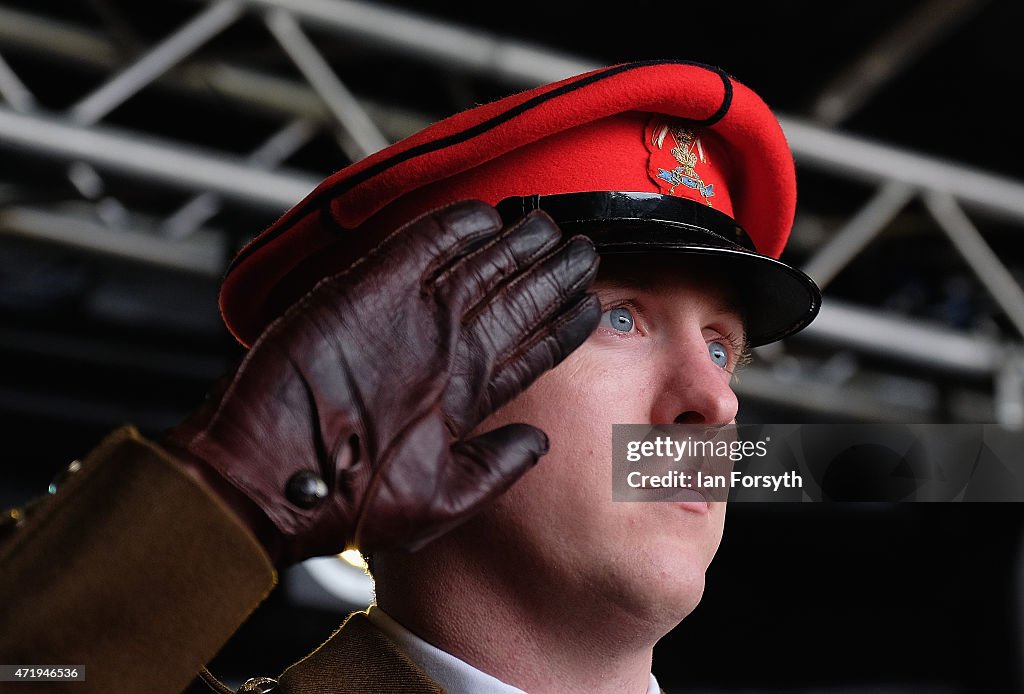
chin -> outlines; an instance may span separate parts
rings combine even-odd
[[[690,561],[674,561],[661,576],[659,590],[667,608],[677,621],[686,616],[695,609],[702,597],[705,587],[705,583],[707,563],[700,559],[694,559]]]
[[[643,624],[653,638],[658,639],[673,628],[696,608],[702,598],[705,586],[705,572],[708,562],[699,548],[661,544],[633,553],[629,559],[629,565],[621,568],[624,574],[619,577],[620,604],[624,612]]]
[[[662,589],[665,605],[663,619],[672,628],[691,613],[698,605],[703,595],[705,587],[705,572],[703,568],[694,568],[677,572]]]

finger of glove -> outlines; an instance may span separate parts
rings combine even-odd
[[[461,436],[471,431],[488,416],[528,387],[546,371],[558,365],[590,336],[599,323],[602,305],[596,295],[586,295],[566,307],[549,323],[545,323],[531,336],[519,344],[516,349],[499,363],[489,364],[486,372],[474,366],[473,360],[468,358],[469,366],[454,374],[445,395],[445,411],[449,428],[455,436]],[[474,384],[485,383],[481,387]]]
[[[592,242],[586,237],[579,236],[571,239],[518,276],[508,280],[486,301],[480,304],[472,321],[466,325],[470,345],[494,356],[494,363],[501,363],[540,330],[550,329],[563,310],[574,305],[592,283],[597,273],[599,258]]]
[[[496,370],[513,354],[521,354],[523,345],[539,332],[550,331],[564,310],[575,305],[580,293],[592,282],[597,270],[598,257],[590,240],[584,237],[575,237],[541,260],[533,264],[525,274],[510,279],[481,306],[472,322],[466,325],[453,363],[451,378],[442,403],[450,429],[455,436],[463,435],[499,406],[529,385],[546,366],[529,372],[530,378],[517,383],[506,377],[497,391],[492,387]]]
[[[421,531],[412,536],[404,543],[407,549],[416,550],[469,519],[491,501],[506,491],[549,450],[548,438],[542,430],[527,424],[513,423],[452,445],[451,461],[440,481],[439,491],[430,510],[430,520],[423,524]]]
[[[367,258],[368,267],[382,269],[390,276],[433,277],[442,272],[453,262],[470,252],[502,230],[503,226],[500,215],[493,207],[478,200],[462,200],[423,214],[389,235]]]
[[[555,367],[586,341],[598,325],[602,314],[600,300],[594,295],[588,294],[561,312],[553,322],[543,326],[502,363],[496,367],[488,387],[488,405],[491,411],[496,410],[525,389],[547,370]]]
[[[548,450],[547,437],[542,431],[527,425],[510,425],[463,442],[453,443],[440,416],[422,418],[382,453],[373,477],[364,490],[363,499],[351,528],[354,545],[368,551],[393,546],[406,546],[415,538],[440,535],[443,531],[434,528],[449,528],[460,521],[484,499],[492,497],[506,488]]]
[[[493,291],[498,284],[516,275],[555,247],[561,238],[561,231],[548,215],[540,211],[534,211],[519,223],[506,229],[484,246],[461,258],[436,279],[441,299],[445,305],[456,307],[472,307]]]

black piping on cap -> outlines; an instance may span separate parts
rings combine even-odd
[[[732,218],[722,212],[688,199],[643,192],[600,191],[505,198],[496,206],[507,224],[535,209],[545,210],[567,234],[581,233],[591,237],[601,254],[645,254],[653,251],[705,256],[709,263],[720,264],[727,275],[735,280],[744,315],[749,345],[754,347],[782,339],[806,327],[819,312],[821,301],[821,291],[809,276],[781,261],[758,253],[752,240]]]

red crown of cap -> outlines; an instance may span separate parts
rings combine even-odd
[[[730,215],[747,233],[760,253],[778,259],[789,235],[795,210],[796,188],[792,156],[776,118],[758,95],[719,69],[687,62],[651,62],[617,65],[523,92],[452,116],[328,177],[308,196],[245,247],[230,265],[221,289],[220,306],[226,325],[243,344],[250,344],[272,319],[325,275],[340,270],[366,250],[369,241],[437,206],[460,199],[477,198],[494,205],[506,197],[597,191],[651,192],[691,199]]]

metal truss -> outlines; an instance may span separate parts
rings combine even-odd
[[[353,93],[308,32],[332,35],[513,88],[530,87],[599,66],[581,58],[397,10],[349,0],[177,0],[182,6],[196,5],[192,18],[126,62],[114,41],[88,27],[0,6],[0,146],[64,166],[65,179],[79,195],[74,204],[41,205],[0,198],[0,231],[213,277],[220,273],[231,250],[222,230],[207,225],[227,203],[276,216],[303,197],[330,171],[295,170],[286,162],[320,133],[327,132],[352,162],[422,127],[437,116]],[[757,401],[834,416],[876,419],[997,421],[1011,428],[1024,428],[1024,291],[979,230],[977,219],[1024,227],[1024,183],[951,162],[838,133],[826,126],[843,120],[879,82],[855,79],[863,63],[831,85],[818,101],[819,123],[787,115],[780,118],[799,167],[872,187],[875,192],[858,210],[809,246],[804,269],[827,290],[820,318],[799,337],[759,350],[754,365],[738,380],[738,392]],[[944,235],[1003,312],[1015,334],[979,334],[829,298],[829,283],[874,240],[890,230],[912,202],[920,203],[932,220],[933,233]],[[250,152],[227,151],[106,122],[111,113],[145,89],[191,98],[210,95],[278,121],[280,127]],[[60,63],[104,71],[108,79],[60,112],[42,110],[32,90],[4,58],[8,51],[38,55]],[[243,18],[264,23],[267,41],[290,59],[302,80],[291,79],[251,66],[211,58],[200,50]],[[108,195],[104,177],[117,174],[187,199],[159,217]],[[950,376],[987,384],[987,388],[948,387]],[[902,44],[926,45],[932,34],[903,35]],[[884,357],[889,368],[862,366],[862,357]],[[799,217],[814,218],[813,200],[803,199]],[[967,12],[976,3],[956,2],[957,11]],[[930,31],[939,32],[949,23],[936,23]],[[898,69],[898,55],[887,69]]]

